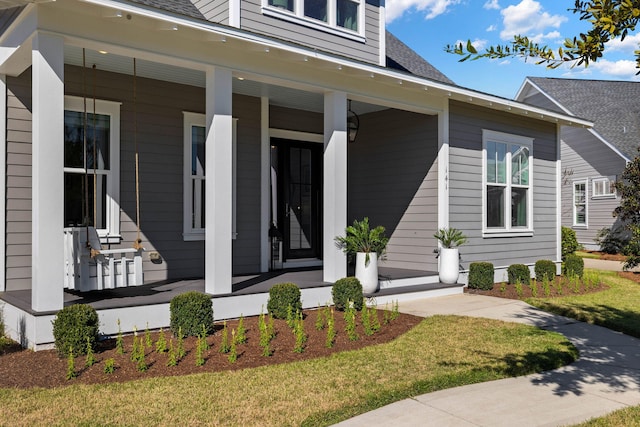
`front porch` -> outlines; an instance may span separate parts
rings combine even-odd
[[[169,305],[172,298],[187,291],[205,292],[205,282],[202,278],[170,280],[146,284],[142,286],[81,293],[69,290],[64,291],[64,305],[81,303],[93,306],[99,313],[101,334],[112,335],[118,333],[118,320],[123,333],[148,327],[152,329],[165,328],[169,325]],[[331,303],[331,288],[333,284],[322,280],[322,269],[313,267],[233,277],[232,293],[212,296],[215,320],[220,320],[255,315],[266,310],[269,289],[277,283],[290,282],[297,284],[301,290],[303,307],[308,308]],[[401,301],[462,293],[463,285],[447,285],[439,283],[437,272],[381,267],[379,274],[380,289],[371,296],[379,307],[394,301]],[[27,329],[51,323],[56,312],[35,312],[31,307],[31,290],[19,290],[0,293],[0,300],[4,306],[5,323],[8,329],[15,331],[22,344],[38,349],[50,347],[53,340],[51,328],[35,328],[40,331],[49,330],[48,334],[39,336],[36,342],[26,342]]]

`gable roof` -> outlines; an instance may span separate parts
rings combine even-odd
[[[640,144],[640,82],[546,78],[528,77],[527,79],[539,90],[556,104],[555,110],[591,120],[594,124],[593,130],[622,153],[630,160],[637,155]]]
[[[411,74],[448,84],[454,84],[454,82],[428,62],[426,60],[388,31],[386,31],[386,67],[407,72]]]
[[[147,6],[169,12],[190,17],[192,18],[205,20],[206,19],[197,7],[189,0],[173,0],[169,1],[163,0],[128,0],[132,3]]]

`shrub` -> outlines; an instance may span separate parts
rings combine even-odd
[[[517,283],[524,284],[528,284],[530,280],[531,276],[529,267],[523,264],[513,264],[508,267],[507,271],[509,284],[513,284]]]
[[[546,278],[548,281],[552,281],[556,275],[556,266],[554,262],[550,260],[537,260],[534,269],[536,280],[542,281]]]
[[[362,310],[363,302],[364,298],[362,285],[356,277],[346,277],[336,281],[332,289],[332,294],[333,300],[336,310],[340,311],[344,311],[348,306],[349,301],[353,302],[355,309],[359,311]]]
[[[600,247],[600,251],[610,254],[617,254],[623,252],[629,243],[631,238],[629,231],[620,226],[615,226],[611,228],[603,228],[598,231],[596,236],[595,241]]]
[[[98,314],[94,308],[85,304],[77,304],[65,307],[57,313],[55,318],[52,322],[53,326],[53,332],[56,349],[61,356],[68,356],[72,353],[75,355],[85,354],[89,345],[93,350],[98,338],[99,326]]]
[[[203,324],[207,334],[213,330],[213,310],[211,298],[203,293],[195,291],[191,291],[175,296],[170,302],[170,327],[175,336],[180,330],[184,336],[198,336],[203,330]]]
[[[286,319],[289,306],[291,311],[294,313],[302,309],[301,296],[300,290],[296,284],[292,283],[281,283],[273,286],[269,292],[269,299],[267,305],[267,311],[274,317],[280,319]]]
[[[576,234],[574,230],[568,227],[562,226],[561,228],[562,250],[562,257],[563,261],[567,256],[567,255],[574,254],[576,250],[582,249],[582,246],[578,243]]]
[[[568,277],[576,276],[581,278],[583,276],[584,268],[584,262],[582,258],[576,255],[568,255],[564,263],[564,272],[565,276],[570,276]]]
[[[469,287],[475,289],[489,290],[493,288],[494,282],[494,267],[492,263],[488,262],[474,262],[470,264],[469,275]]]

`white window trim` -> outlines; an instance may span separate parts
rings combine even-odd
[[[107,175],[106,214],[107,229],[97,229],[98,234],[102,243],[107,244],[120,243],[121,239],[120,228],[120,207],[119,203],[120,189],[120,114],[121,102],[116,102],[97,99],[95,102],[95,114],[110,115],[110,170],[103,174]],[[65,102],[64,109],[69,111],[84,112],[84,97],[65,96]],[[94,113],[93,99],[86,98],[86,106],[87,113]],[[64,172],[77,172],[78,168],[64,168]],[[85,169],[81,169],[83,173]]]
[[[588,194],[588,179],[581,179],[572,181],[572,226],[578,228],[588,228],[588,203],[589,199]],[[575,190],[576,184],[583,184],[585,189],[585,220],[584,224],[579,224],[576,220],[577,216],[575,198],[576,194]]]
[[[183,116],[183,222],[183,237],[184,241],[201,241],[205,240],[205,228],[195,228],[191,227],[191,210],[192,202],[191,179],[191,154],[192,144],[191,137],[191,130],[192,126],[197,126],[206,127],[206,114],[183,111]],[[237,193],[236,189],[237,175],[237,123],[238,119],[233,118],[232,151],[232,238],[237,239],[236,217]],[[203,180],[206,182],[206,175]]]
[[[327,23],[311,18],[304,15],[304,0],[294,0],[294,11],[290,11],[286,9],[279,8],[268,4],[269,0],[262,0],[262,13],[267,16],[270,16],[290,22],[304,25],[308,27],[364,43],[366,40],[364,28],[366,2],[362,0],[350,0],[358,3],[358,32],[338,26],[336,22],[337,16],[337,0],[328,0]]]
[[[608,184],[615,183],[615,177],[612,176],[608,177],[600,177],[592,179],[592,199],[615,199],[617,196],[617,192],[614,186],[613,193],[600,194],[600,195],[596,194],[596,184],[602,182]]]
[[[532,236],[534,232],[533,223],[533,202],[534,174],[533,165],[534,161],[533,144],[534,138],[494,131],[483,129],[482,164],[482,229],[483,237],[525,237]],[[513,144],[525,146],[529,149],[529,181],[527,195],[527,227],[511,227],[511,202],[505,199],[505,228],[488,228],[487,225],[487,163],[486,146],[489,141],[507,144],[506,174],[508,183],[504,186],[510,190],[513,187],[510,181],[511,177],[511,151],[508,147]]]

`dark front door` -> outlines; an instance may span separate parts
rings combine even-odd
[[[284,260],[307,258],[321,258],[322,191],[321,187],[322,173],[322,144],[314,143],[308,143],[279,139],[272,139],[271,143],[272,185],[272,220],[282,235]]]

